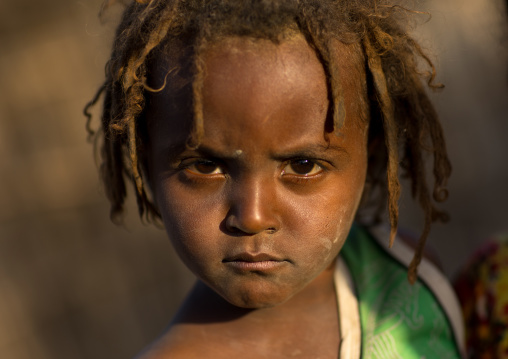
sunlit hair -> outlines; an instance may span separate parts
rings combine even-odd
[[[202,92],[204,76],[202,55],[206,45],[225,37],[238,36],[281,42],[288,29],[300,32],[315,51],[325,70],[331,100],[330,113],[335,131],[347,121],[338,63],[339,59],[334,57],[333,43],[337,41],[356,45],[364,62],[366,78],[368,89],[368,102],[366,111],[370,111],[369,142],[369,165],[364,203],[375,203],[380,214],[387,207],[391,228],[390,245],[394,240],[398,225],[400,188],[398,169],[410,180],[413,197],[419,202],[424,214],[424,227],[408,275],[411,282],[416,281],[416,272],[432,222],[445,219],[446,215],[435,208],[435,202],[444,201],[447,196],[446,183],[451,171],[441,127],[434,109],[426,93],[424,82],[432,89],[440,86],[434,84],[435,71],[432,63],[404,27],[411,12],[388,1],[378,0],[136,0],[127,6],[116,34],[111,57],[106,68],[106,81],[85,109],[88,119],[87,128],[92,136],[89,109],[104,95],[102,122],[101,174],[111,206],[111,218],[116,219],[122,215],[126,196],[126,179],[133,183],[140,215],[151,219],[161,217],[150,197],[146,168],[140,151],[146,139],[143,111],[150,91],[158,91],[148,86],[149,69],[155,54],[170,53],[177,38],[190,52],[193,117],[194,122],[188,143],[188,147],[197,147],[203,136],[203,123]],[[427,183],[425,154],[433,156],[433,185],[431,191]],[[423,65],[428,70],[420,70],[418,64]]]

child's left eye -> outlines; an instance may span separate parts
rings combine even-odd
[[[224,173],[222,169],[216,162],[207,160],[199,160],[187,166],[186,167],[185,169],[190,172],[195,174],[204,175],[211,175]]]
[[[317,174],[323,171],[323,167],[318,164],[312,160],[306,159],[299,159],[297,160],[292,160],[287,163],[283,170],[283,175],[287,174],[292,175],[305,176],[309,176]]]

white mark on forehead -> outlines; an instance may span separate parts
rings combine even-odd
[[[236,149],[238,150],[234,151],[234,157],[240,157],[243,153],[244,152],[240,149]]]

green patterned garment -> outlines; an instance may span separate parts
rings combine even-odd
[[[343,258],[349,268],[358,298],[362,335],[362,359],[380,358],[423,359],[444,359],[460,357],[448,320],[441,306],[427,286],[419,280],[414,285],[410,285],[407,279],[407,268],[394,259],[373,239],[368,231],[354,225],[341,252]]]

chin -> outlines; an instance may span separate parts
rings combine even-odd
[[[269,308],[274,307],[281,304],[285,302],[289,299],[289,296],[284,296],[279,293],[265,294],[257,292],[258,293],[242,293],[234,295],[228,295],[222,296],[226,301],[235,306],[240,308],[251,309],[258,309]]]

